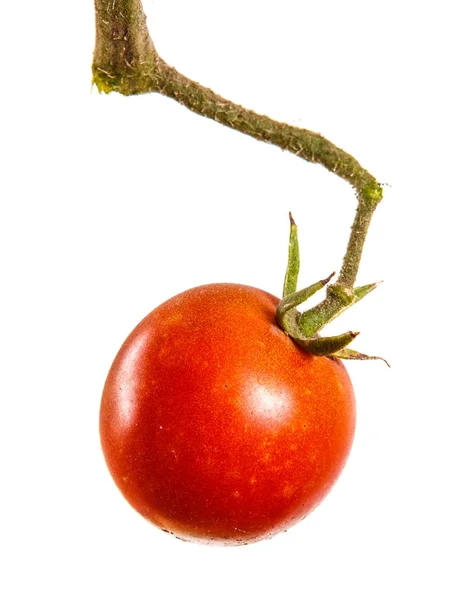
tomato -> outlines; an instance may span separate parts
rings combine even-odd
[[[185,540],[222,544],[245,544],[270,537],[302,519],[318,505],[332,487],[344,466],[352,444],[355,426],[355,399],[350,379],[342,363],[337,359],[309,355],[296,345],[274,322],[278,298],[258,289],[237,284],[214,284],[191,289],[169,300],[150,313],[127,338],[114,361],[105,383],[100,412],[100,435],[106,462],[116,484],[129,503],[143,516],[157,526]]]

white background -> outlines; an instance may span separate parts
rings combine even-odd
[[[448,1],[256,0],[148,0],[145,5],[152,36],[162,57],[182,72],[248,108],[320,132],[353,155],[387,187],[370,229],[358,284],[384,279],[382,286],[331,328],[334,332],[352,328],[362,331],[355,348],[387,357],[393,369],[379,362],[348,364],[358,401],[357,435],[349,463],[333,492],[305,522],[270,541],[239,548],[210,548],[180,542],[150,526],[126,504],[111,481],[101,455],[97,427],[99,400],[107,370],[124,337],[147,312],[173,294],[199,284],[220,281],[247,283],[280,295],[286,259],[289,209],[299,224],[302,250],[301,286],[338,269],[354,213],[355,197],[349,186],[323,169],[196,116],[167,98],[151,95],[141,97],[101,96],[90,87],[94,26],[92,3],[51,1],[7,4],[2,10],[1,143],[1,363],[0,596],[5,599],[251,599],[302,598],[312,600],[348,599],[453,598],[453,481],[452,290],[452,35]]]

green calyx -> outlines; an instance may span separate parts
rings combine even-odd
[[[345,359],[364,360],[382,359],[389,366],[388,362],[377,356],[370,356],[346,347],[357,337],[358,333],[350,331],[336,336],[320,337],[318,332],[348,308],[362,299],[377,287],[379,283],[369,284],[354,288],[338,282],[328,285],[335,273],[301,290],[297,290],[297,285],[300,263],[297,227],[290,213],[290,233],[288,261],[284,283],[283,298],[276,309],[276,320],[279,325],[293,340],[296,344],[311,354],[319,356],[327,356]],[[302,313],[296,308],[327,285],[327,295],[325,300],[317,306]]]

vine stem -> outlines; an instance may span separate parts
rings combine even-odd
[[[330,314],[351,304],[353,286],[357,275],[363,247],[372,215],[383,194],[382,185],[350,155],[319,134],[278,121],[252,111],[221,97],[209,89],[186,77],[165,62],[158,54],[148,32],[141,0],[94,0],[96,16],[96,41],[92,67],[93,81],[100,92],[108,93],[113,91],[128,95],[156,92],[175,100],[197,114],[210,118],[224,125],[262,141],[275,145],[313,163],[318,163],[352,185],[356,191],[358,205],[349,241],[337,282],[327,288],[327,296],[320,304],[304,313],[304,327],[313,333],[320,329],[324,314]]]

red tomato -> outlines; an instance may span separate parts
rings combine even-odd
[[[309,355],[300,349],[274,322],[278,299],[259,289],[233,284],[213,284],[189,290],[165,302],[146,317],[129,336],[117,355],[107,378],[101,404],[100,427],[102,445],[107,464],[115,482],[129,503],[147,519],[159,527],[183,539],[208,543],[243,544],[270,537],[302,519],[320,503],[339,476],[351,448],[355,425],[355,402],[351,382],[340,360]]]

